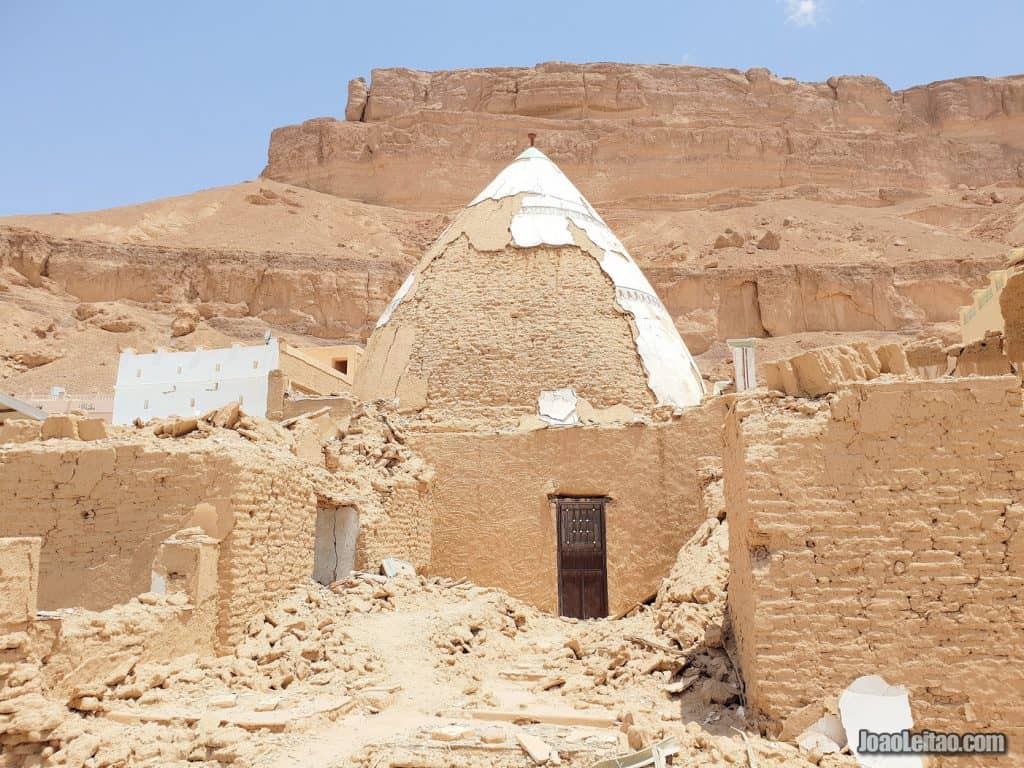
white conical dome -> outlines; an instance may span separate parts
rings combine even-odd
[[[548,365],[535,366],[521,354],[524,364],[508,375],[534,376],[532,403],[540,391],[569,386],[585,397],[590,383],[608,403],[616,386],[598,369],[601,347],[619,362],[623,389],[636,385],[620,348],[625,338],[643,367],[637,372],[654,398],[650,405],[692,406],[699,403],[705,391],[699,372],[664,305],[620,241],[563,172],[539,150],[531,146],[496,177],[449,226],[408,277],[379,319],[362,365],[363,378],[356,390],[363,397],[399,396],[402,373],[395,379],[394,361],[378,358],[391,355],[397,335],[403,335],[414,351],[417,343],[409,334],[425,341],[432,333],[423,325],[443,322],[447,317],[415,317],[419,308],[401,318],[405,306],[414,296],[428,310],[442,294],[452,312],[456,301],[478,302],[483,291],[492,301],[475,305],[473,316],[500,329],[525,316],[540,322],[549,308],[527,295],[539,281],[556,288],[547,296],[564,308],[539,329],[535,321],[526,335],[533,344],[541,331],[551,337],[551,354],[561,354],[567,363],[561,379]],[[605,331],[592,335],[564,310],[572,305],[603,319]],[[568,256],[550,257],[542,271],[528,256],[569,251],[576,257],[567,280]],[[632,320],[631,329],[624,336],[611,326],[625,314]],[[473,266],[482,254],[502,253],[483,265],[491,268],[490,274]],[[430,286],[423,285],[437,269],[448,269],[445,279]],[[459,344],[464,330],[472,336],[472,329],[453,327],[449,343]],[[624,393],[621,399],[636,407],[641,397],[635,393]],[[431,366],[425,363],[413,377],[431,377]],[[504,291],[488,290],[492,273],[494,282],[508,284]],[[585,357],[571,344],[593,346]],[[605,280],[590,275],[595,260]],[[524,340],[513,333],[507,344],[515,346]],[[467,252],[450,253],[461,240]],[[388,345],[376,341],[387,328]],[[437,388],[423,381],[417,387],[428,390]],[[410,324],[428,332],[406,330]],[[563,343],[566,333],[570,336],[570,348]],[[523,387],[512,387],[525,399]],[[466,269],[458,269],[454,263],[460,260]],[[494,380],[494,366],[487,373]]]

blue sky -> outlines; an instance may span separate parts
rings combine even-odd
[[[671,2],[508,0],[453,1],[271,2],[221,0],[161,2],[61,2],[0,0],[0,214],[87,210],[122,205],[255,178],[263,167],[270,130],[316,116],[343,116],[347,81],[376,67],[401,66],[425,69],[528,65],[549,60],[678,63],[746,69],[757,65],[804,80],[823,80],[834,74],[873,74],[896,88],[964,75],[994,76],[1024,72],[1024,1],[880,0],[678,0]]]

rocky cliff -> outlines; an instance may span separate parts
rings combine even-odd
[[[340,257],[328,260],[316,253],[256,252],[237,250],[133,244],[129,245],[75,239],[59,238],[24,229],[0,228],[0,267],[11,267],[36,287],[48,286],[84,302],[126,301],[148,306],[197,305],[203,317],[254,317],[291,332],[325,338],[357,339],[368,333],[379,314],[401,282],[408,267],[399,260]]]
[[[961,184],[980,185],[1024,180],[1024,77],[956,79],[894,92],[874,77],[834,77],[823,83],[804,83],[759,69],[746,71],[680,66],[545,63],[536,67],[425,72],[402,69],[374,69],[369,87],[360,79],[350,83],[345,122],[325,117],[278,129],[272,134],[265,177],[361,201],[415,208],[447,208],[465,203],[525,144],[527,131],[538,133],[538,143],[594,202],[642,199],[648,204],[671,205],[673,196],[727,188],[768,189],[814,184],[846,189],[893,187],[917,190]]]

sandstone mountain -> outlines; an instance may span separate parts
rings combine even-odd
[[[410,268],[463,204],[525,146],[527,131],[593,203],[644,269],[706,375],[725,376],[725,338],[762,336],[763,360],[857,337],[955,336],[956,308],[1003,262],[1008,246],[1024,244],[1024,77],[958,79],[894,92],[874,77],[836,77],[825,83],[802,83],[767,73],[691,67],[544,64],[533,68],[424,73],[395,69],[375,70],[370,84],[351,82],[345,121],[325,117],[274,131],[262,179],[107,211],[0,218],[0,320],[14,331],[0,343],[0,375],[8,392],[40,391],[56,383],[75,390],[111,387],[119,347],[190,346],[259,339],[267,327],[308,342],[363,339]],[[173,337],[170,324],[182,313],[196,317],[196,334]]]
[[[746,71],[694,67],[548,63],[529,68],[420,72],[403,69],[374,69],[369,88],[360,80],[351,82],[345,122],[324,117],[274,131],[265,176],[357,200],[416,208],[449,208],[463,203],[521,149],[527,130],[540,133],[544,151],[587,191],[594,203],[636,201],[643,207],[678,206],[671,197],[733,188],[762,190],[816,184],[847,190],[884,187],[917,189],[961,183],[977,185],[1024,180],[1024,77],[959,79],[894,92],[874,77],[832,77],[825,83],[804,83],[759,69]]]

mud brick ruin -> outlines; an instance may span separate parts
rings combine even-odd
[[[263,182],[246,191],[248,204],[286,218],[319,196],[361,190],[360,203],[386,204],[396,168],[412,180],[399,195],[425,195],[449,206],[497,155],[507,166],[453,217],[423,215],[388,267],[338,261],[334,276],[311,279],[314,292],[363,296],[341,309],[299,297],[303,259],[283,256],[252,291],[240,253],[202,254],[201,238],[178,252],[188,292],[157,282],[145,304],[146,273],[171,247],[62,240],[19,221],[0,229],[4,286],[16,299],[43,290],[70,304],[80,334],[148,333],[153,303],[175,305],[171,338],[222,340],[184,355],[183,346],[142,356],[122,348],[118,406],[57,411],[53,399],[4,395],[0,407],[0,767],[279,766],[303,764],[385,766],[598,765],[668,749],[678,765],[852,766],[851,717],[841,698],[860,677],[879,675],[908,701],[915,729],[1006,733],[1010,753],[997,759],[937,757],[931,765],[1017,765],[1024,742],[1024,424],[1019,370],[1024,354],[1022,253],[995,246],[947,280],[939,262],[903,263],[882,278],[866,266],[793,264],[755,274],[738,262],[720,271],[714,258],[776,252],[802,225],[717,232],[697,268],[636,261],[614,230],[620,221],[647,254],[632,219],[660,214],[613,209],[608,223],[551,158],[561,158],[602,199],[694,195],[738,178],[769,185],[776,143],[760,158],[729,157],[713,181],[659,169],[642,189],[638,141],[613,152],[599,177],[593,137],[566,139],[579,105],[608,111],[605,136],[621,138],[625,119],[666,119],[725,79],[757,101],[770,92],[799,105],[791,183],[821,203],[818,151],[805,143],[833,98],[843,162],[889,206],[911,197],[886,170],[901,140],[932,160],[912,176],[914,188],[958,179],[957,152],[922,129],[945,94],[912,88],[900,101],[872,78],[799,85],[761,71],[554,66],[482,73],[486,96],[449,74],[384,70],[351,85],[348,122],[316,121],[275,131]],[[438,146],[399,163],[397,116],[413,114],[440,133],[474,113],[483,139],[438,184],[410,171],[440,163]],[[10,328],[25,329],[26,351],[2,357],[13,376],[37,376],[63,336],[19,305]],[[995,185],[1021,152],[980,117],[976,121],[974,186]],[[122,272],[126,294],[70,301],[82,278],[74,259]],[[521,118],[550,114],[549,152],[522,144]],[[394,164],[374,176],[356,149],[380,141]],[[259,390],[258,403],[216,398],[231,377]],[[699,131],[716,153],[746,129],[736,125]],[[905,327],[953,322],[962,337],[906,336]],[[1024,197],[984,231],[1010,232],[1024,216]],[[300,179],[313,145],[332,148],[315,179]],[[225,332],[244,328],[253,347],[228,349]],[[878,158],[857,137],[869,128],[883,137]],[[917,127],[898,140],[890,129],[900,118]],[[1003,205],[1003,186],[974,206]],[[799,333],[836,333],[803,346]],[[328,347],[308,339],[365,340]],[[361,293],[345,283],[362,268]],[[1021,101],[1019,77],[1003,85]],[[177,413],[145,413],[173,401]],[[681,165],[698,168],[690,145]]]

